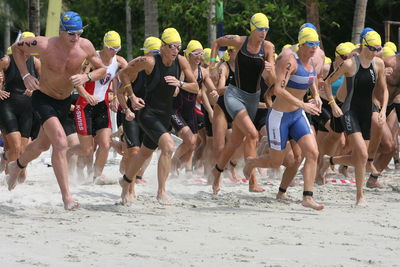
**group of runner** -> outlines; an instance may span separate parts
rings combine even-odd
[[[25,32],[1,61],[0,65],[4,87],[0,92],[0,127],[5,143],[0,166],[5,171],[9,191],[25,181],[27,164],[52,146],[51,163],[60,188],[65,209],[72,210],[79,206],[70,193],[68,179],[70,173],[75,170],[82,177],[86,166],[86,174],[97,184],[108,183],[103,171],[111,146],[123,156],[120,165],[121,200],[124,205],[135,199],[135,186],[142,178],[153,152],[159,148],[157,200],[164,205],[172,204],[166,192],[166,182],[169,175],[177,175],[183,168],[186,172],[203,171],[208,180],[214,194],[220,193],[221,173],[229,169],[233,179],[241,180],[236,168],[237,162],[244,158],[243,174],[249,182],[249,192],[264,192],[257,180],[256,168],[285,168],[277,195],[278,199],[288,199],[286,192],[298,172],[303,160],[304,187],[302,205],[320,211],[325,207],[313,199],[313,185],[326,183],[325,171],[340,164],[340,172],[346,175],[348,166],[354,166],[357,191],[356,205],[366,206],[363,190],[365,172],[371,172],[366,187],[383,188],[378,179],[393,157],[398,168],[398,119],[400,115],[400,64],[396,46],[388,41],[383,47],[380,35],[371,28],[365,28],[361,34],[359,43],[343,42],[336,47],[334,60],[329,59],[320,47],[320,38],[314,25],[306,23],[299,28],[298,44],[285,46],[277,56],[273,43],[265,40],[269,30],[269,20],[263,13],[255,13],[250,20],[250,32],[249,36],[227,35],[217,39],[210,48],[204,48],[198,40],[191,40],[181,55],[182,41],[176,28],[165,28],[160,38],[147,37],[143,46],[144,55],[128,62],[117,54],[121,47],[121,38],[117,32],[109,31],[104,36],[102,50],[96,51],[90,40],[80,37],[83,32],[82,20],[77,13],[70,11],[62,14],[59,37],[46,38]],[[111,110],[116,112],[119,131],[111,133]],[[176,150],[172,132],[183,141]],[[220,47],[227,47],[226,52],[220,61],[218,54]]]

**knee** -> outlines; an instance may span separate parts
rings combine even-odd
[[[246,136],[246,140],[247,138],[249,142],[254,142],[256,143],[259,139],[259,134],[256,129],[252,129],[254,130],[249,131],[247,135]]]
[[[82,153],[82,156],[86,156],[86,157],[91,155],[93,151],[93,147],[91,146],[85,146],[81,148],[82,150],[81,149]]]
[[[173,141],[170,141],[160,148],[161,149],[161,153],[165,155],[171,156],[171,158],[174,151],[174,145]]]
[[[318,159],[318,155],[319,155],[318,149],[309,149],[309,150],[304,152],[304,156],[307,160],[311,161],[315,161],[315,163]]]

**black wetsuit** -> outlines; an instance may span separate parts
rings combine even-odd
[[[257,111],[254,121],[254,124],[257,130],[260,131],[262,127],[266,124],[266,118],[268,113],[268,109],[266,108],[258,108]],[[261,78],[260,85],[261,91],[260,98],[260,102],[265,103],[265,101],[264,96],[267,91],[269,88],[265,82],[263,78]]]
[[[184,89],[180,89],[179,94],[174,98],[173,105],[173,113],[171,117],[172,126],[173,126],[176,132],[179,132],[183,127],[188,126],[194,134],[198,133],[198,129],[197,118],[194,110],[196,102],[197,94],[186,91]],[[203,75],[201,70],[201,66],[199,64],[198,69],[198,73],[197,82],[200,89],[203,82]]]
[[[171,130],[171,117],[173,109],[173,97],[176,87],[167,84],[164,77],[169,76],[173,76],[179,79],[181,71],[178,59],[178,57],[172,62],[171,66],[166,66],[163,64],[161,55],[154,55],[155,64],[152,73],[146,77],[146,88],[145,107],[138,112],[137,119],[141,128],[142,128],[145,133],[143,141],[143,145],[148,148],[154,150],[157,148],[159,139],[163,134]]]
[[[142,144],[144,135],[143,131],[140,127],[136,117],[137,117],[138,111],[133,109],[130,98],[127,99],[127,104],[131,111],[135,113],[135,117],[133,120],[129,121],[126,120],[124,115],[122,122],[124,133],[124,139],[126,144],[128,148],[138,147]],[[146,91],[146,75],[145,71],[138,72],[138,74],[136,79],[132,85],[133,91],[136,97],[140,98],[145,99]]]
[[[5,135],[13,132],[19,131],[22,137],[29,138],[31,132],[33,112],[32,105],[32,97],[24,95],[26,89],[20,73],[12,55],[9,55],[10,61],[9,67],[7,69],[4,73],[5,79],[5,86],[4,90],[10,93],[10,96],[6,99],[0,101],[0,122],[1,130]],[[34,61],[34,57],[30,56],[26,62],[29,73],[33,76],[37,78],[38,76],[35,69]]]
[[[346,77],[347,95],[345,100],[342,106],[342,110],[344,114],[341,119],[344,129],[348,135],[358,132],[361,132],[364,140],[370,140],[371,118],[373,110],[373,105],[372,100],[373,90],[377,81],[377,77],[373,67],[375,62],[371,62],[370,66],[366,68],[362,67],[358,56],[354,57],[356,65],[356,72],[354,76],[350,77]]]

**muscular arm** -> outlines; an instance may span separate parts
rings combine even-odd
[[[229,71],[227,64],[229,63],[224,62],[220,67],[221,73],[218,81],[217,88],[219,94],[220,94],[221,96],[226,89],[225,83],[226,85],[226,80],[228,79]]]
[[[47,47],[48,43],[48,38],[39,36],[37,37],[29,37],[19,42],[12,45],[11,47],[13,55],[14,60],[20,72],[22,78],[23,77],[29,73],[27,68],[25,59],[24,55],[26,54],[39,53],[39,54]]]
[[[341,77],[344,74],[348,74],[350,71],[352,67],[353,63],[352,64],[353,59],[351,58],[349,59],[347,59],[340,64],[337,69],[334,70],[328,77],[325,81],[326,87],[325,85],[325,90],[326,96],[329,101],[333,99],[334,99],[332,92],[332,89],[331,84]]]
[[[199,93],[199,87],[193,73],[187,60],[185,57],[178,55],[178,58],[180,66],[187,82],[185,82],[182,88],[183,89],[189,92],[197,94]]]
[[[87,54],[88,54],[87,58],[86,58],[91,65],[93,70],[89,73],[91,77],[91,80],[94,81],[99,80],[105,77],[106,73],[106,68],[101,59],[97,54],[93,45],[90,41],[87,40],[86,45],[85,43]]]
[[[225,36],[218,38],[212,43],[211,50],[212,48],[210,58],[215,58],[218,52],[219,47],[226,46],[233,46],[239,49],[242,45],[245,39],[246,38],[241,36],[235,35],[225,35]],[[211,61],[211,66],[215,65],[215,61]]]
[[[34,58],[35,69],[39,77],[40,77],[41,73],[41,63],[39,59],[35,57]]]
[[[150,57],[142,56],[143,57],[138,57],[130,61],[127,66],[118,72],[118,77],[122,85],[117,90],[117,94],[118,100],[122,108],[125,109],[127,108],[127,105],[125,97],[125,93],[127,92],[128,97],[133,97],[131,98],[136,99],[131,84],[131,82],[135,81],[139,72],[143,70],[150,74],[153,69],[154,65],[154,58]]]
[[[265,61],[267,62],[265,68],[263,75],[265,81],[268,86],[269,86],[275,83],[276,79],[275,64],[275,56],[274,58],[275,49],[274,45],[270,42],[269,41],[265,41]]]

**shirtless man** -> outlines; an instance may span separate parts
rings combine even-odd
[[[89,80],[98,80],[104,77],[106,73],[106,68],[96,54],[95,48],[89,40],[79,37],[83,33],[82,20],[77,13],[70,11],[62,14],[61,19],[59,35],[51,38],[41,37],[27,38],[13,45],[12,49],[14,58],[25,84],[26,88],[34,90],[32,97],[33,109],[39,115],[42,125],[38,137],[28,145],[23,154],[15,161],[9,163],[9,176],[7,177],[8,189],[11,190],[15,188],[18,176],[28,163],[45,151],[52,145],[52,165],[60,188],[65,210],[73,210],[79,207],[79,203],[74,200],[69,189],[68,178],[68,166],[66,157],[67,145],[67,139],[61,123],[67,116],[70,106],[70,96],[73,88],[82,85]],[[40,53],[42,72],[40,81],[28,73],[25,61],[24,54]],[[80,74],[82,63],[86,59],[92,64],[94,71],[87,74]]]

